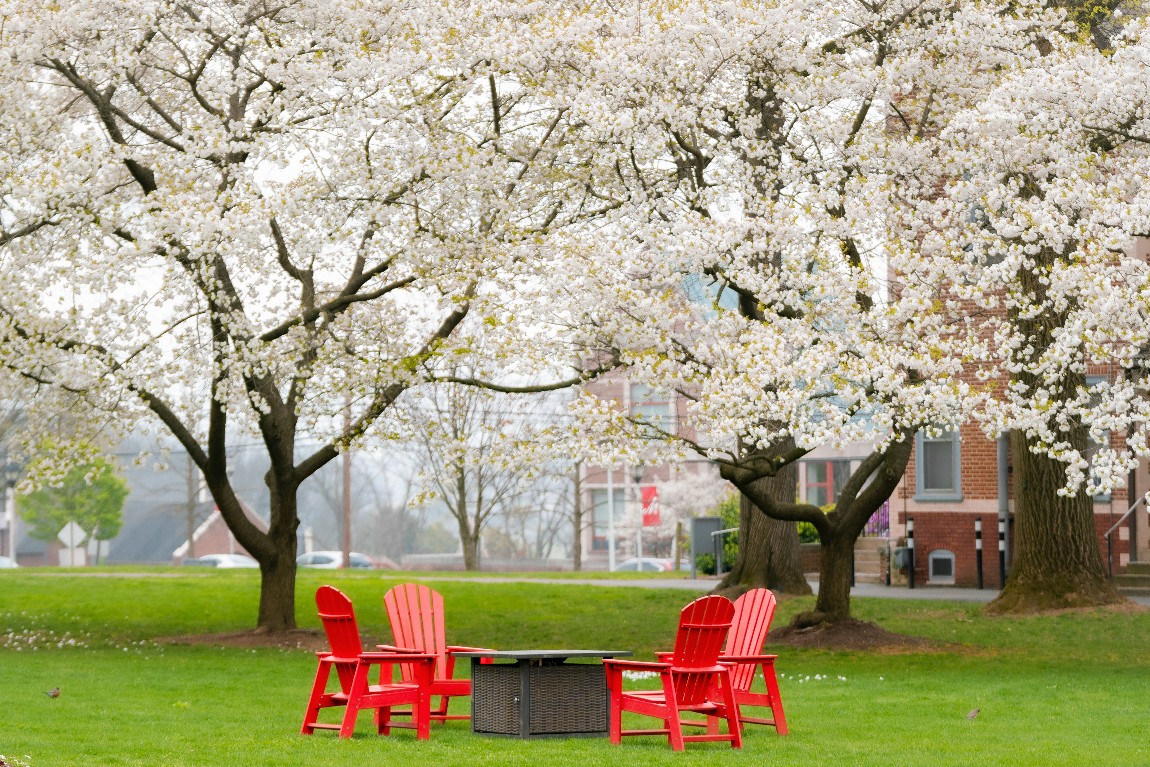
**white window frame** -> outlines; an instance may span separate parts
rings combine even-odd
[[[956,429],[943,432],[936,437],[926,437],[921,431],[916,435],[915,460],[916,501],[946,501],[951,502],[962,501],[961,448],[960,432]],[[952,445],[952,467],[954,482],[954,488],[926,488],[925,477],[924,445],[927,440],[934,442],[949,441]]]

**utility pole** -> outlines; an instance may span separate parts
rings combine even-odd
[[[615,499],[613,479],[613,467],[607,467],[608,519],[608,570],[612,572],[615,570],[616,558],[615,546],[616,542],[615,537]]]
[[[194,537],[197,528],[196,521],[196,511],[199,492],[200,481],[198,477],[198,469],[189,452],[186,456],[186,508],[187,544],[186,559],[192,559],[196,558]]]
[[[350,568],[352,507],[351,503],[352,483],[351,448],[349,442],[342,452],[342,473],[343,477],[342,498],[342,538],[343,568]],[[345,403],[344,416],[344,423],[345,433],[350,432],[351,420],[351,410],[350,399]]]
[[[638,516],[638,524],[636,530],[636,555],[639,563],[637,567],[637,571],[641,572],[643,555],[642,550],[643,510],[641,488],[641,482],[643,474],[643,470],[642,466],[636,466],[632,468],[632,476]]]
[[[582,528],[583,524],[581,476],[581,461],[577,460],[574,464],[573,487],[573,505],[572,509],[573,531],[574,536],[572,549],[573,571],[582,571]]]

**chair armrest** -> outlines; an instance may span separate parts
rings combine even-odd
[[[774,654],[766,654],[762,655],[734,656],[722,655],[718,658],[720,663],[744,664],[751,663],[771,663],[779,657]]]
[[[386,652],[397,653],[419,653],[419,650],[412,648],[399,647],[390,645],[378,644],[376,646],[378,650]]]
[[[463,646],[447,646],[445,649],[447,653],[466,652],[498,652],[491,648],[487,648]]]
[[[661,651],[656,653],[656,657],[658,662],[665,663],[670,663],[673,657],[674,653],[670,651]]]
[[[671,673],[714,673],[729,674],[730,670],[730,666],[735,664],[726,664],[720,663],[716,665],[707,667],[686,667],[670,666]]]
[[[666,663],[635,661],[630,660],[610,659],[606,658],[602,661],[604,665],[623,670],[660,671],[666,670],[671,668],[670,664]]]
[[[432,662],[438,657],[432,654],[408,652],[365,652],[358,656],[360,660],[375,663],[405,663]]]

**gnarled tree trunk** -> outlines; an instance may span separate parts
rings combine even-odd
[[[740,494],[739,550],[732,570],[723,577],[715,592],[734,598],[750,589],[765,587],[777,593],[804,595],[813,593],[802,572],[798,536],[795,523],[771,518],[760,510],[745,494]],[[792,463],[780,469],[776,475],[762,478],[755,482],[761,491],[783,503],[794,502],[797,485],[797,464]]]
[[[753,501],[765,515],[781,520],[811,522],[819,532],[822,558],[820,569],[819,593],[813,610],[797,614],[792,621],[792,628],[804,628],[810,626],[844,624],[853,620],[850,611],[850,591],[854,544],[870,517],[889,497],[903,476],[913,446],[914,430],[907,429],[881,451],[873,452],[864,459],[846,482],[833,512],[825,514],[815,505],[792,501],[780,503],[757,484],[760,479],[779,473],[781,459],[760,455],[747,457],[745,465],[720,465],[720,474]]]

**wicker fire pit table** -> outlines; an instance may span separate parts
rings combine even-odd
[[[598,659],[631,656],[631,651],[583,650],[513,650],[490,652],[455,652],[455,657],[471,657],[472,701],[472,732],[487,735],[498,735],[523,738],[597,736],[607,736],[609,698],[606,686],[605,670],[602,663],[570,663],[571,659]],[[483,658],[490,658],[495,662],[481,663]]]

